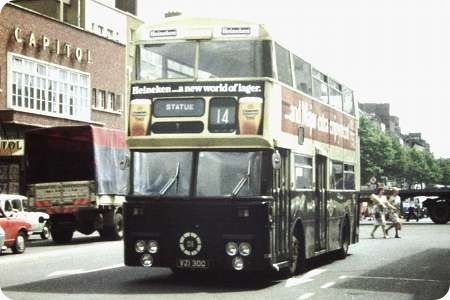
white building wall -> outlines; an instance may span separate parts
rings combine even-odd
[[[127,26],[126,15],[122,13],[114,8],[114,0],[110,1],[104,1],[86,0],[85,19],[85,29],[99,35],[126,45],[126,34]],[[106,6],[109,2],[113,3],[112,7]]]

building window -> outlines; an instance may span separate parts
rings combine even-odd
[[[102,90],[98,90],[98,93],[97,98],[99,103],[98,108],[102,109],[106,109],[106,91]]]
[[[114,111],[120,112],[121,111],[122,111],[121,95],[117,94],[115,96]]]
[[[94,108],[98,106],[97,99],[97,91],[94,87],[92,90],[91,96],[92,98],[91,102],[92,100],[92,107],[94,107]]]
[[[89,75],[73,69],[63,68],[33,59],[27,58],[11,54],[9,62],[11,66],[12,81],[11,79],[11,97],[9,101],[9,107],[14,109],[41,114],[85,121],[90,121],[90,100],[88,96],[90,81]]]
[[[107,95],[107,105],[106,109],[112,111],[114,110],[115,96],[115,94],[110,92],[108,92]]]
[[[92,107],[98,110],[100,110],[110,112],[121,112],[122,110],[121,95],[108,91],[93,88],[92,91]]]

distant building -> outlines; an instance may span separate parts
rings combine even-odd
[[[406,145],[412,148],[416,149],[420,151],[425,151],[430,152],[430,145],[421,137],[421,133],[410,133],[406,135],[404,135],[404,140]]]
[[[430,151],[430,145],[421,137],[421,133],[411,133],[404,135],[401,133],[401,129],[399,123],[399,117],[390,115],[390,104],[386,103],[359,103],[359,107],[361,111],[361,115],[365,116],[371,120],[377,125],[380,130],[389,134],[400,142],[400,144],[422,151]]]
[[[401,130],[399,124],[399,118],[395,116],[390,115],[390,104],[386,103],[359,103],[359,107],[363,114],[364,115],[376,123],[382,131],[387,133],[398,140],[402,144],[402,137]]]

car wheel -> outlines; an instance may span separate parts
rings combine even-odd
[[[14,244],[12,247],[12,249],[13,253],[18,254],[20,254],[24,252],[26,248],[25,241],[26,243],[26,236],[24,232],[19,232],[17,236]]]
[[[46,226],[44,226],[41,233],[40,234],[41,239],[45,240],[49,239],[50,235],[50,232],[48,227]]]

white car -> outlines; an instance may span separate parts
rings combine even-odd
[[[27,207],[28,202],[27,197],[21,195],[7,194],[0,194],[0,207],[4,212],[6,216],[14,218],[23,219],[29,222],[32,226],[32,230],[33,234],[39,234],[42,239],[48,239],[50,235],[48,225],[49,215],[45,213],[41,212],[34,212],[26,211],[25,207]]]
[[[4,246],[5,237],[5,233],[2,227],[0,225],[0,253],[5,250],[6,250],[6,246]]]

